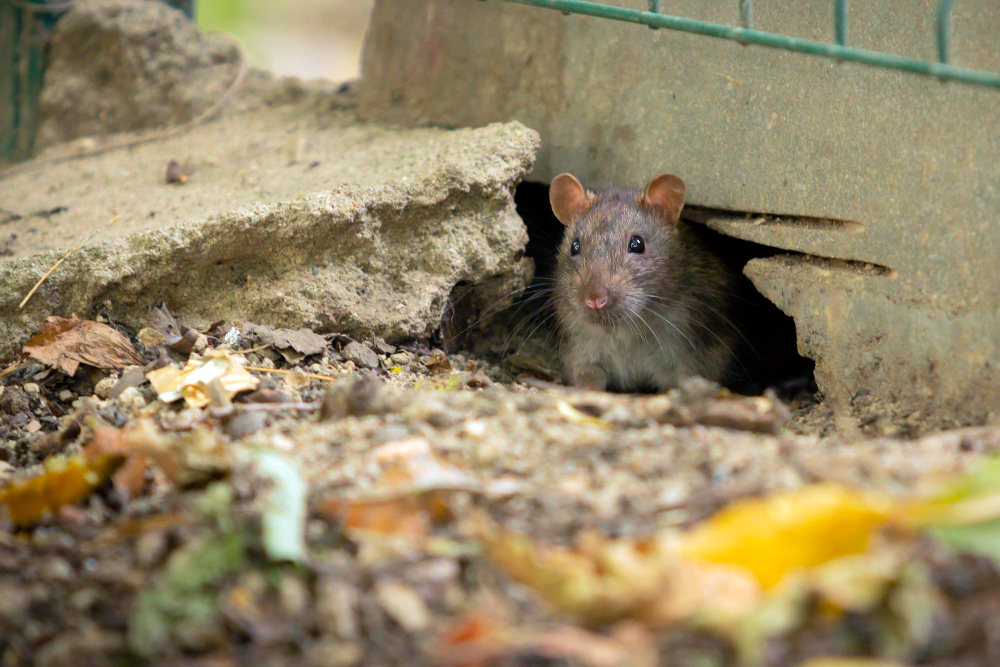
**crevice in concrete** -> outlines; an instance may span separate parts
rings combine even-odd
[[[705,224],[712,222],[732,223],[759,226],[779,226],[785,228],[826,231],[840,233],[859,234],[864,233],[865,227],[863,223],[853,220],[800,216],[775,215],[756,212],[744,212],[696,206],[686,206],[684,214],[686,218]]]

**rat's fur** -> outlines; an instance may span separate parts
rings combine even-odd
[[[572,216],[561,215],[568,227],[559,251],[554,303],[563,334],[562,359],[571,383],[585,388],[630,391],[661,391],[677,386],[683,378],[696,375],[719,382],[732,361],[739,334],[731,322],[736,276],[706,243],[699,229],[651,205],[641,189],[617,189],[599,193],[587,193],[586,208]],[[592,311],[583,303],[588,286],[607,289],[610,298],[607,308]],[[628,243],[634,234],[646,241],[643,254],[628,253]],[[580,241],[580,254],[571,256],[572,241]],[[683,186],[680,182],[679,198],[683,201]]]

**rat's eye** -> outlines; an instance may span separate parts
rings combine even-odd
[[[644,252],[645,248],[645,244],[643,238],[637,235],[635,235],[630,238],[628,246],[628,252],[640,254]]]
[[[570,247],[570,254],[574,256],[579,254],[581,246],[579,240],[574,240]]]

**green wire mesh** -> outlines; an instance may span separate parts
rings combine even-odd
[[[31,155],[37,126],[37,108],[43,80],[46,48],[51,31],[59,17],[71,8],[73,2],[64,0],[0,0],[0,160],[22,159]],[[190,18],[193,14],[194,0],[162,0],[182,11]]]
[[[659,12],[660,4],[659,0],[649,0],[650,11],[625,8],[586,0],[503,0],[510,2],[560,11],[565,14],[577,14],[699,34],[751,44],[821,56],[843,61],[854,62],[974,85],[1000,89],[1000,73],[957,67],[950,64],[950,22],[953,0],[939,0],[936,28],[939,62],[931,62],[847,46],[848,6],[847,0],[834,0],[834,44],[796,38],[752,29],[753,13],[751,0],[737,0],[743,27],[738,27],[663,14]]]

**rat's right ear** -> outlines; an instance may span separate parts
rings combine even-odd
[[[549,194],[550,203],[554,214],[564,225],[568,227],[593,204],[594,195],[585,189],[578,179],[569,173],[564,173],[555,177],[551,182]]]

